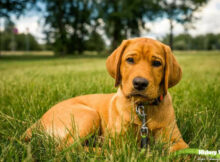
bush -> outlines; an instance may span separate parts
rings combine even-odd
[[[33,35],[30,34],[26,35],[22,33],[20,34],[15,34],[11,32],[5,31],[0,33],[1,35],[1,47],[0,45],[1,50],[9,51],[10,50],[16,50],[21,51],[28,50],[33,51],[42,50],[41,47],[36,40]]]

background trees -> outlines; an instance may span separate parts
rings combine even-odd
[[[91,51],[97,51],[99,53],[105,50],[106,45],[104,40],[103,39],[100,34],[99,34],[95,31],[94,31],[89,35],[89,39],[85,41],[86,50]]]
[[[152,20],[156,19],[160,12],[160,6],[158,6],[159,0],[101,0],[62,0],[64,1],[56,0],[48,0],[44,1],[46,5],[45,24],[49,26],[48,31],[46,31],[49,40],[54,43],[55,49],[58,52],[63,54],[68,53],[72,53],[76,51],[80,53],[87,49],[86,45],[90,45],[91,50],[91,43],[88,44],[88,40],[95,39],[93,38],[89,38],[90,36],[94,37],[94,34],[98,34],[96,30],[99,25],[100,25],[99,20],[101,20],[104,22],[104,26],[102,29],[105,33],[107,37],[111,42],[110,50],[115,49],[122,40],[132,36],[140,36],[140,29],[145,29],[145,23]],[[100,37],[97,35],[98,41],[103,42],[103,36]],[[97,47],[93,49],[97,49]]]
[[[104,29],[108,37],[111,41],[111,49],[115,49],[122,40],[129,37],[136,36],[140,36],[140,32],[141,28],[145,30],[145,23],[152,20],[156,19],[160,12],[160,6],[158,6],[159,0],[107,0],[103,0],[98,3],[100,19],[101,17],[105,23],[105,25]]]
[[[5,29],[1,34],[0,42],[1,50],[9,51],[12,50],[24,51],[29,50],[42,50],[41,46],[38,43],[34,37],[34,36],[28,33],[26,34],[23,33],[19,34],[13,22],[8,19],[5,22]]]
[[[32,8],[36,2],[36,0],[1,0],[0,3],[0,17],[10,18],[12,14],[16,15],[18,18],[21,14],[25,14],[23,13],[28,9]]]
[[[95,3],[91,0],[47,0],[42,2],[44,2],[46,6],[45,23],[48,27],[46,32],[48,37],[50,37],[46,39],[53,41],[54,49],[57,53],[64,54],[69,54],[75,52],[82,53],[86,49],[85,44],[86,40],[89,39],[88,37],[91,32],[94,23],[95,23],[98,16],[97,10],[95,7]]]
[[[210,34],[199,35],[194,37],[189,35],[190,34],[182,34],[175,36],[174,35],[173,42],[174,40],[173,49],[176,50],[220,50],[220,34],[216,34],[208,33]],[[168,44],[169,40],[169,36],[168,35],[162,39],[162,41]]]
[[[159,3],[160,6],[163,13],[163,16],[168,18],[170,26],[169,41],[170,48],[173,49],[173,36],[174,22],[180,23],[184,25],[187,24],[189,27],[189,24],[193,22],[194,19],[195,21],[195,16],[194,14],[200,7],[206,3],[207,3],[208,0],[161,0]]]
[[[27,10],[36,6],[35,8],[42,8],[41,13],[44,13],[42,18],[44,21],[45,28],[44,32],[46,37],[47,46],[58,54],[62,55],[67,54],[82,53],[86,50],[94,50],[100,52],[106,48],[106,40],[110,41],[110,45],[109,49],[111,50],[115,49],[122,40],[127,38],[140,36],[141,32],[146,31],[146,23],[151,22],[155,20],[159,21],[165,18],[168,18],[170,25],[170,34],[163,40],[166,42],[174,49],[189,49],[196,48],[201,49],[200,45],[196,45],[192,48],[192,41],[200,41],[190,36],[191,35],[184,34],[174,38],[173,30],[177,22],[184,25],[186,32],[196,18],[194,13],[202,6],[209,1],[207,0],[43,0],[39,1],[33,0],[23,0],[19,1],[11,0],[2,0],[0,3],[0,14],[9,19],[12,13],[19,16]],[[204,49],[211,49],[218,48],[218,44],[210,46],[209,43],[205,43]],[[206,35],[207,37],[206,41],[213,42],[214,36],[212,35]],[[16,36],[16,40],[23,36]],[[31,37],[28,39],[35,41]],[[8,44],[5,39],[0,39],[5,41]],[[1,37],[3,34],[1,31]]]

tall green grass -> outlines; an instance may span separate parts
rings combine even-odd
[[[132,130],[128,131],[125,137],[118,137],[120,142],[115,142],[109,148],[108,141],[96,140],[94,143],[94,138],[90,138],[89,151],[85,150],[82,145],[83,142],[77,142],[69,148],[65,149],[61,151],[57,151],[56,144],[53,140],[46,138],[43,134],[37,133],[29,143],[26,143],[20,139],[25,130],[41,117],[51,106],[65,99],[80,95],[96,93],[108,93],[115,92],[114,83],[113,79],[108,75],[105,66],[106,57],[88,56],[64,57],[62,58],[49,56],[45,57],[41,56],[5,56],[0,57],[0,161],[28,161],[32,160],[41,161],[109,161],[157,161],[161,160],[166,161],[170,160],[161,143],[155,143],[153,139],[151,140],[150,149],[146,151],[140,150]],[[176,86],[169,90],[172,96],[178,125],[185,141],[193,148],[216,150],[220,149],[220,139],[219,141],[220,130],[220,52],[177,52],[176,56],[183,70],[183,77],[180,83]],[[172,160],[183,160],[190,157],[182,156],[176,157],[172,157]],[[198,159],[198,156],[191,156],[192,161]],[[95,146],[96,150],[91,149]]]

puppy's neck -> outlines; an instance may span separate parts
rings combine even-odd
[[[121,110],[125,109],[127,110],[132,108],[132,110],[135,105],[134,101],[131,100],[126,97],[121,89],[122,88],[118,88],[116,95],[117,96],[116,99],[116,106],[121,109],[123,109]]]
[[[116,111],[121,117],[125,123],[127,122],[131,123],[130,122],[140,125],[141,123],[136,113],[135,109],[136,107],[135,102],[127,98],[123,93],[121,89],[122,88],[118,88],[117,93],[116,92],[114,100],[115,104],[115,109]]]
[[[121,88],[120,86],[117,91],[116,96],[118,105],[125,105],[123,106],[127,108],[130,107],[135,107],[140,103],[139,101],[134,99],[135,98],[130,98],[126,97]],[[164,102],[164,100],[168,99],[166,98],[170,98],[170,96],[168,92],[166,95],[162,95],[158,97],[154,100],[150,102],[149,101],[143,102],[143,105],[147,107],[156,107],[154,106],[160,107]],[[156,104],[153,102],[157,101],[157,104]]]

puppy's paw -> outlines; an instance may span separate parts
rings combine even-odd
[[[189,148],[188,144],[187,144],[183,141],[176,143],[171,146],[169,150],[169,152],[175,152],[175,151],[184,149]]]
[[[32,136],[32,132],[31,128],[28,128],[21,137],[21,140],[25,140],[23,141],[28,142],[30,141]]]

